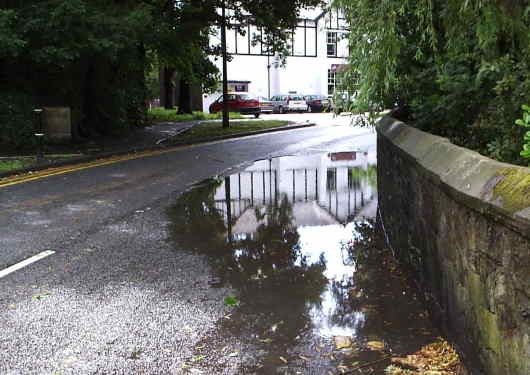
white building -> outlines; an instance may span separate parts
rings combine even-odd
[[[232,60],[228,63],[228,71],[229,91],[248,91],[256,95],[270,98],[275,95],[293,93],[302,94],[333,95],[336,83],[335,74],[337,69],[346,63],[348,55],[347,25],[345,20],[336,9],[325,10],[319,9],[303,11],[296,28],[292,33],[289,49],[290,53],[286,58],[286,64],[282,66],[278,54],[272,55],[262,43],[255,41],[263,33],[259,28],[249,25],[242,26],[236,25],[227,30],[227,52],[232,56]],[[219,97],[220,93],[205,95],[203,102],[204,111],[208,112],[209,105]],[[220,35],[216,35],[211,41],[212,45],[220,45]],[[222,60],[218,57],[214,62],[222,72]],[[244,27],[245,35],[238,32]]]

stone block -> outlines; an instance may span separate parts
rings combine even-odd
[[[49,139],[61,141],[66,141],[71,140],[72,136],[71,115],[71,110],[67,107],[45,107],[43,114],[44,133]]]

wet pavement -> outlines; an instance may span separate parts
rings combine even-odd
[[[54,250],[55,254],[0,279],[0,374],[207,374],[329,374],[370,364],[355,373],[383,373],[376,368],[388,365],[383,359],[389,354],[414,349],[433,338],[425,315],[387,253],[376,247],[374,251],[362,251],[372,242],[370,223],[363,217],[372,217],[376,209],[375,172],[375,134],[371,131],[336,124],[195,146],[153,156],[59,175],[0,189],[0,270],[45,250]],[[337,351],[336,341],[351,337],[352,345]],[[212,176],[220,176],[189,190],[191,186]],[[229,307],[225,302],[240,302]]]
[[[390,357],[412,352],[436,340],[436,330],[429,324],[428,317],[414,292],[379,238],[375,225],[377,203],[375,155],[361,150],[266,159],[228,176],[207,180],[180,198],[168,211],[171,237],[177,252],[192,252],[206,256],[214,271],[209,283],[213,287],[230,287],[235,293],[226,297],[235,305],[195,347],[194,355],[184,366],[189,372],[240,374],[334,374],[338,373],[381,374],[390,363]]]

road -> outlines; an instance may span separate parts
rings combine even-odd
[[[176,251],[168,239],[166,210],[182,193],[201,180],[237,169],[255,160],[273,156],[327,151],[374,150],[375,134],[370,129],[349,127],[347,118],[333,118],[328,114],[303,115],[286,115],[299,121],[310,120],[318,123],[315,127],[230,140],[184,148],[161,154],[77,171],[11,186],[0,188],[0,271],[34,255],[51,250],[53,254],[0,279],[0,374],[177,374],[189,372],[184,364],[189,362],[196,343],[206,340],[205,333],[229,312],[222,299],[231,293],[228,288],[211,288],[209,266],[200,256]],[[237,357],[228,368],[237,374]],[[237,347],[237,342],[226,345]]]

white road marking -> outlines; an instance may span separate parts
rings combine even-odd
[[[45,258],[56,253],[54,252],[56,251],[48,250],[40,253],[25,260],[11,266],[5,269],[0,271],[0,279],[8,275],[29,265]]]

